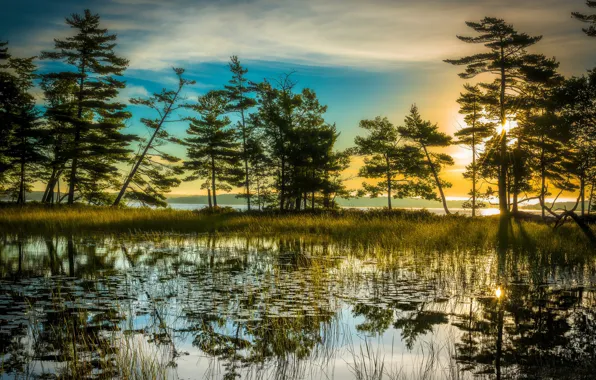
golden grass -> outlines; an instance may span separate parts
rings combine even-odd
[[[253,213],[231,212],[212,213],[166,209],[156,210],[139,208],[77,207],[51,207],[30,206],[23,208],[8,207],[0,209],[0,229],[3,233],[26,234],[58,234],[155,232],[160,233],[232,233],[243,236],[275,236],[307,238],[313,237],[330,239],[337,243],[355,246],[371,246],[398,249],[405,247],[442,250],[494,246],[498,244],[499,228],[499,217],[436,216],[427,212],[387,211],[341,211],[306,213]],[[523,221],[510,223],[508,227],[519,244],[542,250],[556,250],[589,252],[593,249],[577,227],[572,224],[565,225],[555,231],[547,224]]]

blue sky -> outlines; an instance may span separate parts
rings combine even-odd
[[[387,115],[395,124],[401,123],[411,104],[416,102],[425,118],[437,122],[443,131],[453,133],[463,124],[456,101],[464,81],[457,77],[458,68],[442,63],[442,59],[458,57],[482,48],[465,44],[455,38],[456,34],[471,34],[464,22],[489,16],[502,17],[522,32],[545,37],[532,51],[559,58],[564,75],[579,75],[596,64],[596,39],[590,39],[581,33],[582,24],[570,18],[571,10],[588,11],[583,0],[486,0],[324,0],[223,0],[219,1],[187,0],[164,1],[156,0],[23,0],[6,2],[0,15],[0,39],[8,39],[13,53],[20,56],[30,56],[53,47],[53,39],[70,35],[71,31],[64,23],[64,18],[71,13],[80,13],[86,8],[101,15],[103,25],[119,36],[118,52],[131,61],[125,76],[128,86],[120,97],[143,96],[175,84],[171,66],[184,67],[189,78],[197,80],[197,85],[188,89],[187,96],[192,99],[208,90],[221,87],[228,80],[227,61],[230,55],[238,55],[249,71],[248,78],[257,81],[291,71],[299,87],[313,87],[323,104],[328,104],[327,121],[336,123],[341,134],[338,148],[345,148],[351,145],[361,119]],[[453,146],[450,150],[457,162],[445,175],[457,185],[449,191],[452,196],[464,195],[467,185],[460,179],[462,169],[469,160],[469,151]],[[135,115],[129,124],[132,131],[140,131],[138,119],[147,114],[137,109],[132,109]],[[186,125],[169,125],[173,133],[183,135]],[[185,184],[176,193],[194,193],[193,184]],[[40,61],[40,70],[48,70],[50,64]],[[350,174],[358,170],[356,162]]]

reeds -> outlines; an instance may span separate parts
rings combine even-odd
[[[32,205],[24,208],[0,208],[0,231],[5,233],[26,234],[57,234],[61,235],[89,233],[129,233],[133,232],[170,233],[215,233],[220,234],[231,233],[243,236],[279,236],[300,238],[323,237],[353,247],[363,247],[374,246],[388,249],[421,248],[428,250],[445,250],[494,247],[499,238],[499,221],[497,217],[437,216],[425,211],[361,211],[343,210],[326,212],[281,214],[277,213],[250,213],[236,212],[214,213],[166,209],[89,207],[45,207]],[[519,245],[530,244],[534,250],[564,250],[572,252],[589,251],[593,249],[576,226],[569,224],[555,230],[547,224],[523,221],[510,223],[511,235]]]

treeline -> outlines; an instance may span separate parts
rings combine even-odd
[[[26,202],[26,195],[36,182],[46,184],[42,202],[47,204],[84,202],[99,205],[133,202],[144,205],[166,206],[165,195],[183,181],[200,181],[200,188],[207,190],[210,207],[217,206],[217,194],[241,187],[249,209],[277,208],[283,210],[336,207],[335,197],[386,195],[389,209],[393,198],[416,197],[441,201],[449,214],[444,190],[451,185],[443,179],[440,172],[454,161],[443,149],[454,143],[471,149],[473,159],[463,176],[471,182],[470,199],[464,205],[474,212],[496,198],[503,213],[516,212],[525,201],[539,200],[544,213],[557,214],[545,200],[571,190],[579,193],[576,205],[584,215],[594,202],[596,114],[596,71],[590,71],[583,77],[564,78],[558,71],[559,63],[553,58],[527,52],[528,48],[540,42],[541,37],[520,33],[501,19],[489,18],[466,24],[477,34],[457,37],[464,42],[479,44],[478,54],[445,62],[464,67],[461,78],[487,77],[488,82],[465,84],[458,100],[466,124],[453,137],[439,131],[437,125],[423,118],[415,104],[400,127],[381,117],[359,122],[364,134],[356,138],[354,147],[340,152],[335,146],[339,134],[335,125],[325,121],[326,106],[320,103],[315,92],[308,88],[298,91],[290,73],[277,79],[254,82],[247,79],[247,70],[234,55],[229,62],[230,78],[227,85],[190,101],[183,96],[185,88],[194,84],[180,67],[174,69],[177,85],[144,98],[129,99],[131,104],[146,108],[153,116],[140,119],[149,132],[146,139],[127,132],[125,127],[133,115],[117,95],[127,85],[121,78],[129,62],[115,53],[117,36],[100,26],[100,17],[87,10],[82,15],[72,14],[65,22],[74,32],[70,37],[55,40],[54,50],[42,52],[39,57],[19,58],[11,56],[7,42],[0,43],[0,190],[21,205]],[[342,174],[355,154],[365,158],[359,176],[368,179],[359,190],[346,189]],[[60,62],[60,71],[37,73],[36,58]],[[186,136],[170,135],[167,126],[173,122],[187,122]],[[165,152],[171,144],[185,147],[185,160]],[[37,106],[33,91],[37,85],[43,92],[43,106]],[[594,17],[574,13],[579,20],[591,23]],[[592,24],[585,34],[596,35]]]

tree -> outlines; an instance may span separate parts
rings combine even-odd
[[[569,173],[575,176],[579,189],[579,203],[583,214],[585,214],[586,188],[591,185],[593,186],[596,179],[596,115],[594,111],[596,103],[596,70],[590,70],[587,76],[576,78],[570,78],[559,90],[557,95],[559,112],[563,126],[570,134],[567,147],[572,164]]]
[[[289,160],[290,147],[293,142],[291,138],[293,130],[297,122],[297,113],[302,101],[301,95],[294,92],[295,82],[291,81],[290,74],[286,74],[277,81],[277,88],[267,81],[255,85],[259,107],[257,115],[254,119],[256,125],[263,133],[269,147],[269,156],[275,165],[275,179],[274,186],[276,190],[280,210],[285,210],[289,208],[290,173]]]
[[[44,141],[42,145],[45,150],[45,154],[49,161],[46,165],[46,170],[41,176],[46,182],[46,187],[42,199],[42,203],[60,203],[61,199],[60,193],[56,194],[56,189],[65,170],[68,162],[68,148],[72,141],[73,136],[69,133],[73,130],[68,122],[62,121],[60,117],[54,117],[54,115],[66,114],[75,115],[76,111],[74,104],[75,96],[77,88],[77,84],[75,78],[51,78],[43,77],[41,83],[41,88],[44,92],[45,104],[45,128]]]
[[[100,16],[85,10],[83,15],[74,14],[66,18],[66,24],[78,32],[73,36],[55,40],[55,51],[42,53],[42,59],[59,60],[70,66],[70,70],[45,74],[47,79],[76,80],[78,87],[72,103],[75,113],[61,112],[71,107],[63,107],[50,114],[56,120],[70,125],[73,141],[67,152],[70,164],[68,204],[74,203],[77,189],[82,195],[90,195],[114,186],[114,180],[118,174],[116,164],[127,159],[128,144],[133,141],[134,136],[122,134],[123,122],[131,116],[125,109],[125,105],[114,100],[119,90],[125,87],[125,83],[115,77],[121,76],[128,64],[127,60],[114,54],[116,35],[108,33],[107,29],[100,28]]]
[[[164,206],[166,205],[164,193],[169,192],[171,187],[179,186],[180,180],[174,176],[182,174],[181,168],[172,165],[181,160],[163,151],[161,147],[168,142],[178,143],[180,141],[173,137],[164,129],[164,125],[171,122],[170,118],[176,111],[185,106],[180,104],[181,98],[181,92],[185,86],[194,84],[196,82],[183,78],[184,68],[173,68],[178,80],[178,87],[174,90],[163,89],[147,99],[135,98],[131,99],[131,104],[145,106],[155,111],[159,117],[152,119],[144,118],[140,120],[152,133],[150,138],[139,147],[139,154],[134,157],[132,167],[123,184],[118,195],[112,204],[117,207],[131,184],[136,185],[129,197],[145,204]]]
[[[435,185],[439,192],[442,203],[446,214],[450,214],[447,205],[446,199],[443,188],[452,186],[450,184],[440,179],[439,174],[442,166],[449,165],[453,165],[453,159],[448,155],[444,153],[440,153],[430,152],[429,149],[435,147],[445,147],[451,145],[452,139],[450,136],[438,131],[438,126],[428,121],[423,121],[419,113],[417,106],[413,105],[410,110],[410,114],[406,117],[404,126],[397,128],[402,137],[420,147],[423,152],[426,159],[426,163],[434,179]]]
[[[247,122],[248,110],[256,105],[256,101],[247,95],[253,91],[245,76],[248,70],[242,67],[237,56],[232,56],[230,59],[229,67],[233,77],[225,87],[226,93],[229,99],[228,110],[239,114],[240,118],[237,124],[242,143],[242,159],[244,166],[244,175],[243,186],[246,193],[242,195],[247,199],[247,207],[250,212],[251,204],[250,164],[250,160],[249,143],[253,133],[253,130]]]
[[[1,41],[0,39],[0,60],[5,60],[9,58],[10,56],[8,52],[8,46],[7,48],[8,42],[6,41]]]
[[[579,12],[572,12],[572,17],[582,22],[590,24],[588,28],[584,28],[582,29],[585,34],[591,37],[596,37],[596,15],[592,14],[593,15],[586,15]],[[586,5],[590,8],[596,8],[596,1],[587,0]]]
[[[432,198],[432,189],[428,181],[429,172],[428,166],[424,164],[424,157],[416,147],[400,144],[402,139],[397,128],[386,118],[377,117],[372,120],[360,120],[360,128],[365,129],[369,134],[364,137],[358,135],[355,139],[355,146],[354,153],[365,156],[364,165],[358,173],[361,177],[381,180],[374,185],[363,183],[364,190],[361,194],[367,193],[372,197],[376,197],[380,194],[385,192],[387,196],[388,209],[392,209],[391,197],[400,198],[415,195],[422,195],[425,199]]]
[[[12,194],[18,204],[24,204],[26,200],[26,193],[31,190],[31,185],[35,178],[34,169],[45,160],[41,147],[41,139],[43,135],[39,121],[39,114],[35,107],[35,100],[29,92],[33,86],[36,68],[32,60],[36,57],[27,58],[8,57],[6,64],[1,66],[5,71],[0,72],[1,93],[0,98],[0,111],[3,128],[3,139],[5,143],[3,147],[4,165],[4,173],[8,178],[8,192]]]
[[[472,189],[470,193],[471,199],[470,207],[472,211],[472,216],[476,216],[476,209],[485,206],[481,203],[478,203],[479,192],[477,187],[479,171],[477,162],[479,146],[486,139],[494,133],[494,123],[483,121],[484,115],[484,111],[483,107],[485,95],[478,85],[473,86],[465,83],[464,88],[465,92],[461,93],[460,97],[457,101],[460,105],[460,113],[465,115],[464,120],[467,126],[461,129],[455,133],[456,143],[470,148],[472,152],[472,163],[465,169],[464,178],[470,178],[472,183]]]
[[[184,140],[188,147],[187,152],[188,160],[184,162],[184,167],[193,173],[186,180],[206,178],[210,185],[214,206],[217,207],[217,189],[230,190],[232,186],[237,186],[241,181],[243,173],[241,169],[239,145],[236,141],[237,137],[236,131],[230,127],[230,120],[226,115],[228,104],[225,93],[219,91],[212,91],[198,98],[198,104],[188,107],[200,114],[200,118],[186,118],[191,122],[187,132],[190,136]]]
[[[445,60],[447,63],[466,66],[466,71],[458,75],[462,78],[469,79],[481,74],[488,73],[497,76],[498,101],[496,109],[500,127],[498,150],[499,154],[498,159],[499,169],[497,174],[498,182],[499,207],[502,215],[508,213],[507,179],[509,162],[507,147],[507,118],[513,114],[510,112],[511,102],[507,102],[507,94],[511,92],[517,81],[524,79],[520,71],[528,64],[528,56],[525,49],[541,40],[541,36],[532,37],[524,33],[519,33],[502,19],[487,17],[479,22],[466,22],[466,24],[480,35],[476,37],[456,36],[462,41],[468,43],[481,43],[490,51],[452,60]]]

